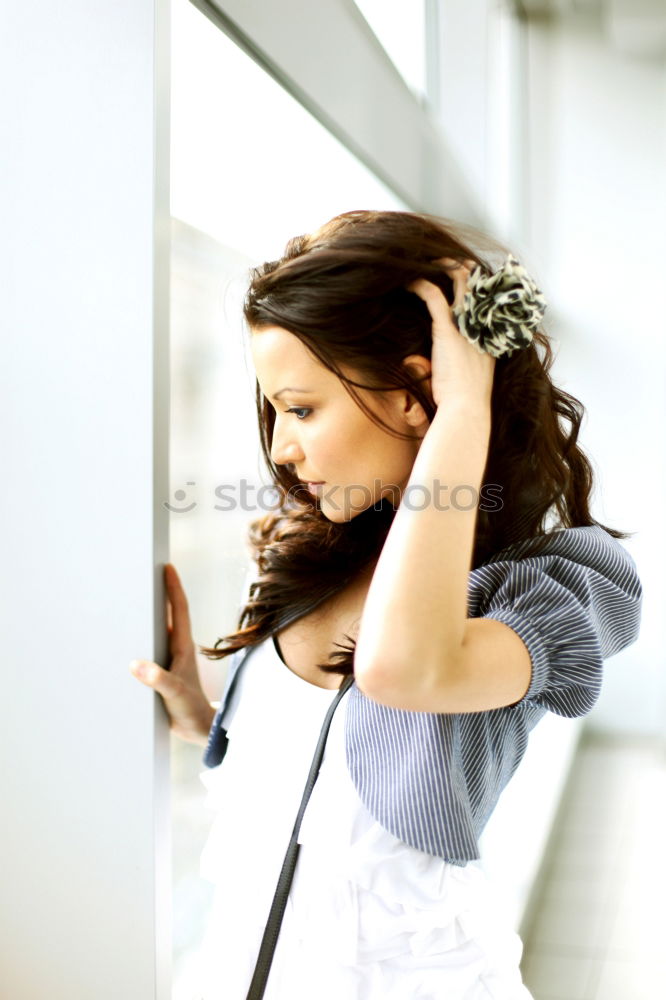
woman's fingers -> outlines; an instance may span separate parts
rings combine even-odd
[[[471,259],[467,259],[463,261],[459,261],[452,258],[445,257],[435,261],[435,263],[440,264],[448,271],[451,270],[455,271],[462,269],[472,271],[477,266],[477,262]]]
[[[167,594],[167,628],[170,656],[169,670],[151,661],[132,660],[130,666],[130,670],[136,678],[166,698],[172,698],[180,692],[183,682],[189,683],[198,676],[194,643],[192,638],[188,602],[179,577],[173,564],[167,563],[164,569],[164,575]]]
[[[130,670],[134,677],[161,696],[170,708],[175,705],[177,699],[183,700],[185,694],[188,689],[184,683],[183,679],[178,675],[166,670],[156,663],[148,661],[134,660],[130,662]]]
[[[494,358],[461,335],[456,316],[456,310],[463,305],[471,271],[477,265],[473,260],[456,261],[451,258],[442,258],[436,262],[449,276],[453,284],[454,301],[451,306],[443,291],[436,283],[420,277],[407,285],[408,290],[413,292],[425,302],[432,321],[432,356],[431,383],[433,399],[438,406],[444,400],[452,400],[456,397],[480,399],[486,402],[492,387]]]
[[[157,664],[149,661],[133,660],[130,664],[130,672],[146,686],[161,696],[170,720],[170,728],[174,734],[188,741],[205,744],[215,711],[208,701],[200,686],[189,683],[182,678],[167,671]]]
[[[159,665],[153,662],[138,660],[132,660],[130,663],[130,671],[139,681],[166,697],[171,697],[174,693],[174,687],[173,676],[167,671]]]
[[[443,329],[458,331],[452,319],[451,308],[442,290],[436,285],[426,279],[419,278],[410,283],[407,288],[423,300],[428,308],[433,324],[433,336]]]
[[[458,261],[452,258],[445,257],[434,262],[443,267],[453,282],[454,301],[451,306],[440,288],[432,282],[422,278],[416,279],[406,287],[419,296],[427,305],[436,329],[443,327],[458,329],[452,318],[452,308],[462,307],[467,289],[468,278],[477,264],[474,260]]]
[[[174,657],[188,652],[192,645],[191,624],[187,599],[175,567],[171,563],[167,563],[164,570],[165,582],[170,609],[171,619],[168,625],[171,652]]]
[[[442,265],[452,279],[454,286],[454,307],[462,307],[467,287],[467,281],[472,271],[477,265],[474,260],[468,259],[462,261],[458,261],[452,258],[442,258],[436,262]]]

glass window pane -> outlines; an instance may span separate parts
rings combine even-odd
[[[186,0],[172,0],[172,128],[171,466],[170,520],[171,560],[180,572],[188,596],[195,642],[207,646],[234,629],[250,562],[246,545],[248,523],[263,512],[271,497],[258,492],[268,481],[260,459],[254,407],[254,378],[240,315],[249,266],[280,255],[288,237],[312,230],[337,213],[359,208],[404,209],[405,205],[224,34]],[[191,1000],[197,957],[212,896],[212,885],[199,877],[199,858],[214,816],[204,803],[202,748],[172,739],[174,878],[174,1000]],[[209,699],[219,698],[227,664],[200,657],[201,670]]]
[[[425,0],[355,0],[357,6],[389,57],[409,87],[419,95],[427,95],[426,60],[426,23]]]
[[[246,254],[261,259],[279,254],[287,236],[309,231],[337,213],[355,208],[403,207],[403,203],[314,118],[226,36],[185,0],[177,0],[173,6],[171,214]]]

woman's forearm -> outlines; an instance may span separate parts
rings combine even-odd
[[[490,406],[481,402],[461,400],[438,408],[419,449],[406,490],[378,560],[363,610],[355,656],[355,676],[360,689],[381,701],[382,692],[391,698],[422,684],[429,684],[433,675],[455,661],[462,646],[467,616],[467,591],[482,478],[487,461],[491,425]]]

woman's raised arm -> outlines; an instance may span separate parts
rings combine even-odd
[[[433,336],[431,390],[438,409],[424,437],[414,463],[407,490],[414,486],[431,497],[429,504],[415,509],[401,502],[382,549],[364,607],[355,654],[355,676],[361,690],[385,704],[416,710],[430,710],[433,687],[438,691],[457,668],[466,637],[468,576],[471,568],[478,498],[487,461],[491,429],[491,399],[495,359],[461,336],[443,292],[429,281],[417,280],[409,288],[426,302],[432,319]],[[464,266],[445,258],[441,263],[451,273],[455,291],[454,305],[462,303],[472,260]],[[463,500],[442,505],[433,501],[440,483],[445,483],[454,497],[462,490]],[[517,659],[515,700],[520,697],[525,671],[524,656]]]

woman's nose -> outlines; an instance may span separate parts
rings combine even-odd
[[[291,463],[302,463],[303,453],[297,441],[294,437],[280,421],[276,420],[273,430],[271,449],[271,459],[277,465],[285,465]]]

